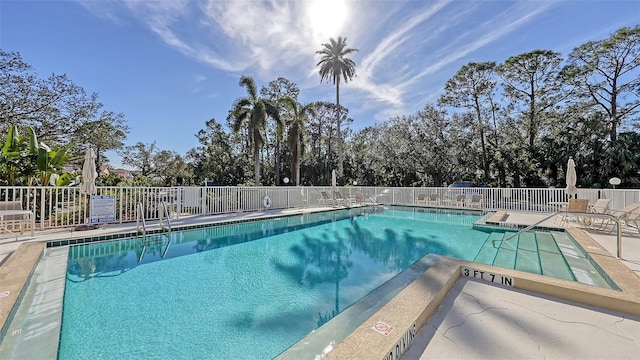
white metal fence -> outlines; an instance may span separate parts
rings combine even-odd
[[[116,197],[116,223],[136,221],[136,205],[142,203],[145,220],[159,219],[160,203],[165,201],[174,217],[193,215],[208,215],[237,212],[265,210],[265,197],[268,197],[269,209],[279,209],[295,207],[308,207],[331,203],[324,200],[320,192],[324,191],[333,199],[333,189],[329,187],[282,187],[98,187],[97,195],[112,195]],[[417,200],[422,195],[437,194],[438,200],[431,205],[456,206],[468,206],[451,200],[462,194],[468,200],[475,194],[482,194],[481,208],[489,210],[517,210],[537,212],[551,212],[558,209],[558,203],[566,202],[568,198],[563,189],[545,188],[440,188],[430,187],[416,188],[364,187],[337,187],[344,198],[355,199],[358,192],[358,198],[383,204],[400,205],[423,205]],[[37,229],[70,227],[83,224],[88,216],[87,196],[80,193],[78,187],[0,187],[0,201],[21,200],[23,209],[35,211]],[[610,209],[620,209],[634,202],[640,202],[640,189],[578,189],[578,198],[585,198],[593,202],[600,198],[612,199]]]

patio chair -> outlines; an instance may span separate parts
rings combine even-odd
[[[617,219],[621,225],[623,225],[628,228],[629,228],[631,224],[635,225],[637,230],[640,232],[640,228],[638,226],[638,222],[640,219],[640,203],[636,202],[629,205],[622,209],[610,211],[609,214]],[[609,225],[613,225],[613,228],[615,228],[614,222],[610,219],[604,219],[601,223],[598,230],[602,230],[606,229]]]
[[[608,209],[611,199],[599,199],[593,204],[588,206],[587,212],[597,214],[604,214],[608,213]],[[596,220],[606,221],[601,217],[595,216],[591,217],[589,216],[584,216],[583,218],[588,225],[594,226]]]
[[[440,201],[439,195],[436,193],[431,193],[428,198],[427,200],[427,204],[434,205],[439,205]]]
[[[463,207],[465,204],[466,199],[466,195],[464,194],[457,194],[455,198],[451,199],[445,200],[445,204],[449,206]]]
[[[470,202],[469,203],[469,207],[483,208],[482,207],[483,199],[483,195],[481,194],[473,194]]]
[[[335,190],[334,192],[335,200],[336,205],[341,205],[339,204],[346,205],[347,203],[347,199],[343,197],[340,191],[339,190]]]
[[[622,222],[627,229],[631,229],[633,228],[640,233],[640,207],[638,207],[630,212],[624,219]],[[634,225],[633,227],[630,225]]]
[[[418,193],[416,200],[416,204],[426,204],[427,199],[427,195],[424,193],[420,193],[419,195]]]
[[[318,199],[318,204],[321,205],[326,205],[330,204],[332,200],[329,196],[325,191],[321,191],[321,198]]]
[[[560,215],[561,219],[560,224],[567,223],[573,219],[579,222],[583,222],[583,217],[579,215],[573,214],[570,212],[579,212],[586,213],[588,209],[588,199],[569,199],[567,210],[567,212]]]
[[[594,204],[589,206],[588,211],[592,213],[607,213],[609,209],[609,205],[611,201],[611,199],[598,199]]]
[[[367,197],[362,193],[364,192],[357,190],[355,196],[355,202],[358,204],[362,204],[369,203],[372,205],[377,205],[377,201],[373,198],[369,196]]]
[[[640,202],[634,202],[619,210],[611,210],[609,214],[617,218],[624,218],[625,215],[630,213],[640,207]]]
[[[28,225],[31,231],[31,235],[34,236],[35,220],[34,212],[23,210],[22,202],[18,200],[19,201],[0,201],[0,231],[4,230],[12,234],[17,228],[20,232],[20,234],[24,234],[24,230]]]

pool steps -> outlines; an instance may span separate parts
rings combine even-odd
[[[548,231],[531,231],[525,232],[507,241],[501,241],[516,233],[512,231],[491,231],[481,249],[474,259],[475,262],[547,276],[607,288],[617,287],[608,281],[597,271],[592,270],[594,265],[587,256],[585,252],[576,245],[566,233],[559,231]],[[498,246],[493,247],[494,241]]]

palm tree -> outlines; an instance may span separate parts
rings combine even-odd
[[[286,126],[285,119],[281,118],[275,120],[276,129],[275,134],[275,149],[274,153],[275,159],[275,180],[277,186],[281,184],[280,174],[281,168],[281,145],[284,134],[285,128]]]
[[[247,95],[236,99],[229,113],[227,120],[231,123],[233,131],[237,133],[245,126],[247,127],[249,144],[253,145],[254,171],[254,176],[256,185],[260,185],[260,159],[259,161],[260,150],[265,140],[263,136],[263,132],[265,128],[268,116],[270,116],[279,121],[278,109],[270,102],[260,98],[253,78],[244,74],[240,79],[239,85],[247,89]]]
[[[321,77],[321,81],[325,79],[330,79],[336,86],[336,111],[338,139],[338,172],[339,176],[343,176],[343,155],[342,136],[340,128],[340,113],[339,88],[341,77],[346,83],[356,76],[355,67],[355,62],[346,56],[358,50],[353,48],[347,48],[346,37],[338,37],[337,40],[330,38],[330,42],[322,44],[323,48],[315,53],[321,54],[321,60],[315,65],[320,67],[319,72]]]
[[[304,105],[299,104],[296,100],[288,96],[284,96],[280,101],[290,112],[291,118],[288,127],[288,145],[292,152],[292,166],[291,173],[292,181],[296,186],[300,186],[300,166],[301,158],[304,153],[304,134],[305,124],[308,118],[308,115],[315,115],[315,104],[311,103]]]

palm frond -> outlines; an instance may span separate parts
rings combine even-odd
[[[250,76],[244,75],[242,76],[241,76],[239,84],[241,87],[245,87],[248,93],[250,98],[254,101],[258,99],[258,93],[256,85],[254,79]]]

